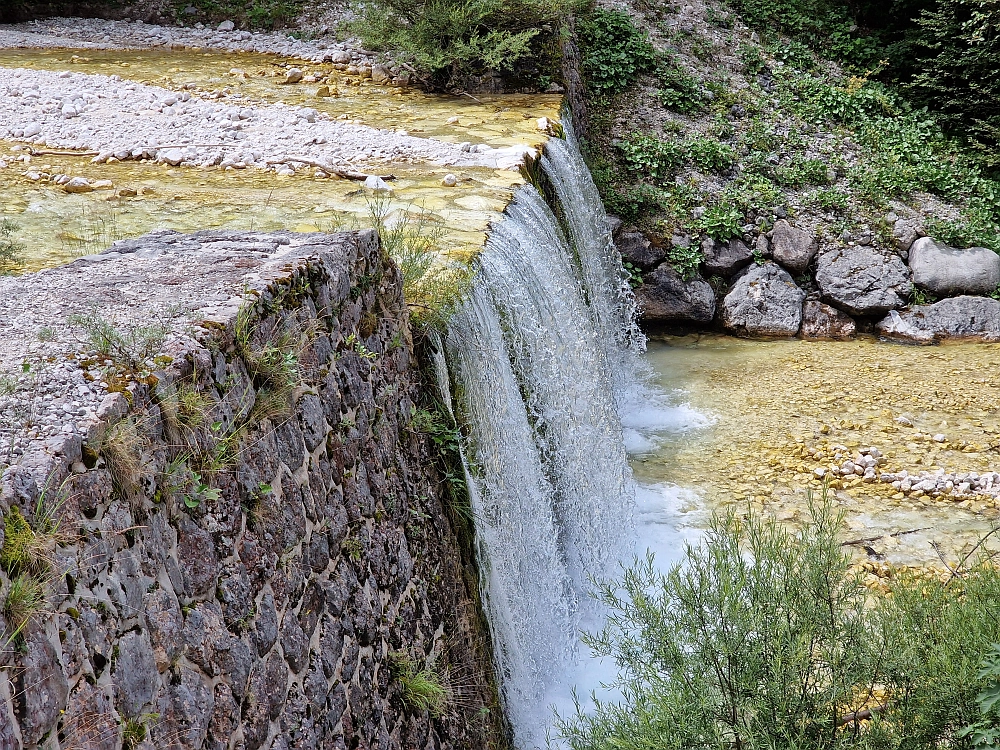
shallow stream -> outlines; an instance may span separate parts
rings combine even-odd
[[[29,157],[21,144],[0,141],[0,159],[9,165],[0,171],[0,215],[16,222],[28,250],[26,270],[36,270],[106,248],[111,242],[162,227],[183,231],[223,227],[245,230],[325,231],[368,225],[368,194],[353,180],[315,179],[305,170],[290,178],[256,170],[175,168],[143,162],[92,164],[89,156],[43,154]],[[439,96],[377,84],[338,72],[330,65],[313,65],[274,56],[194,51],[0,50],[0,66],[110,75],[175,90],[185,89],[235,105],[266,104],[307,105],[334,118],[453,143],[465,142],[500,147],[518,144],[540,145],[547,136],[537,128],[539,118],[556,118],[562,97],[552,95],[469,97]],[[392,210],[425,213],[427,226],[438,231],[442,251],[463,260],[482,247],[488,223],[498,218],[521,179],[517,172],[476,168],[447,168],[429,164],[378,165],[377,174],[392,173]],[[56,185],[30,179],[30,172],[112,181],[113,187],[84,194],[68,194]],[[296,66],[318,82],[282,85],[287,67]],[[441,180],[449,172],[459,178],[456,187],[443,187]],[[315,96],[322,85],[333,95]]]
[[[808,497],[822,495],[823,482],[815,470],[828,470],[858,449],[875,446],[884,456],[878,472],[920,471],[983,472],[996,469],[1000,452],[1000,382],[991,366],[1000,352],[999,345],[900,346],[864,339],[846,342],[748,341],[720,336],[658,338],[650,342],[646,358],[666,396],[658,405],[632,411],[626,418],[633,471],[639,484],[674,497],[678,508],[714,509],[729,505],[771,512],[791,524],[806,518]],[[847,518],[847,536],[865,538],[903,531],[914,532],[869,542],[873,555],[857,545],[858,553],[895,564],[924,566],[943,571],[932,541],[950,557],[990,528],[998,519],[997,503],[984,497],[933,499],[905,494],[884,483],[866,483],[859,477],[835,480],[830,489]]]

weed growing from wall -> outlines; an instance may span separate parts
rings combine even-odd
[[[443,716],[447,711],[452,695],[451,689],[443,678],[433,667],[420,669],[410,656],[400,653],[390,654],[394,676],[401,685],[403,701],[412,709],[419,711],[426,711],[436,718]]]

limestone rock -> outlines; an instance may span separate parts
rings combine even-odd
[[[719,275],[728,277],[750,264],[753,258],[751,250],[741,240],[733,239],[725,243],[720,243],[709,238],[702,242],[702,250],[704,255],[703,268],[707,275]]]
[[[62,185],[63,191],[70,193],[87,193],[92,192],[95,188],[86,177],[72,177],[69,181]]]
[[[794,336],[799,332],[802,316],[802,304],[806,294],[796,286],[792,278],[786,271],[776,264],[769,263],[762,266],[754,266],[738,278],[722,303],[722,321],[725,328],[740,335],[755,336]]]
[[[908,251],[911,246],[917,239],[919,235],[912,221],[908,221],[900,217],[894,222],[892,232],[895,244],[898,250],[903,251]]]
[[[901,259],[894,254],[888,256],[871,247],[865,246],[836,248],[820,256],[817,262],[816,281],[826,301],[854,315],[883,315],[890,310],[903,307],[912,289],[907,268]]]
[[[642,232],[634,231],[630,232],[622,232],[614,242],[624,261],[628,262],[643,270],[651,270],[661,263],[666,257],[666,253],[663,248],[654,246]]]
[[[50,731],[54,728],[68,697],[69,687],[58,660],[55,650],[43,632],[36,630],[26,638],[26,654],[23,659],[21,677],[23,688],[21,699],[24,714],[20,717],[22,737],[25,745],[35,745]]]
[[[225,20],[218,25],[217,30],[225,32],[229,31],[233,31],[235,28],[235,23],[230,20]]]
[[[852,338],[856,332],[856,324],[852,318],[839,310],[816,300],[807,300],[803,305],[801,329],[800,333],[803,338],[813,339],[840,340]]]
[[[939,340],[958,339],[984,341],[1000,341],[1000,301],[984,297],[960,296],[943,300],[931,305],[915,306],[910,310],[900,313],[893,311],[877,325],[879,333],[887,338],[914,343],[932,343]]]
[[[818,244],[815,237],[808,232],[791,226],[786,220],[782,219],[775,223],[771,236],[771,245],[773,259],[792,272],[798,274],[802,273],[807,270],[818,249]]]
[[[986,248],[955,249],[927,237],[915,241],[909,250],[909,264],[913,272],[913,283],[939,296],[969,294],[988,294],[1000,286],[1000,255]]]
[[[389,68],[383,65],[374,65],[371,70],[371,77],[374,84],[388,84],[392,79],[392,73]]]
[[[285,79],[283,83],[286,84],[296,84],[303,80],[303,72],[297,68],[292,68],[287,71]]]
[[[114,664],[112,675],[119,709],[127,716],[137,716],[141,714],[144,707],[152,702],[158,686],[158,672],[151,645],[147,634],[133,631],[126,634],[118,642],[118,657]]]
[[[698,278],[685,282],[678,273],[668,265],[664,264],[645,277],[644,282],[636,291],[636,296],[639,303],[643,320],[650,322],[673,323],[708,323],[713,320],[715,312],[715,296],[711,287],[705,280]]]

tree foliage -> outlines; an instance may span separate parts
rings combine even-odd
[[[443,85],[459,81],[465,76],[490,70],[510,70],[514,64],[533,53],[532,43],[541,34],[554,32],[553,23],[578,6],[577,0],[360,0],[357,6],[358,18],[352,26],[369,49],[391,50],[430,77],[431,81]]]

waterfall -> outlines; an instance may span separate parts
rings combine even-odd
[[[634,302],[611,239],[604,208],[574,142],[557,140],[548,145],[541,165],[559,200],[558,207],[567,231],[534,187],[520,188],[476,261],[478,272],[468,299],[452,318],[444,345],[454,387],[453,408],[467,431],[468,482],[475,516],[484,605],[492,626],[495,656],[505,703],[519,749],[543,746],[551,719],[549,696],[578,659],[578,632],[596,606],[588,596],[591,578],[613,575],[624,554],[632,552],[635,493],[626,455],[617,394],[635,375],[636,351],[645,343],[634,322]]]

